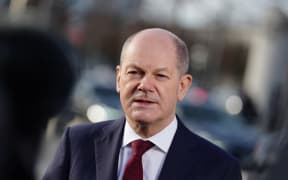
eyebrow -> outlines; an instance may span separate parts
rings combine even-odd
[[[131,65],[127,65],[126,69],[130,68],[134,68],[142,70],[140,69],[144,69],[135,64],[129,64]],[[155,68],[157,69],[153,72],[158,72],[167,71],[168,72],[169,71],[167,67],[161,67],[159,68]]]
[[[156,71],[158,72],[163,71],[167,71],[168,72],[169,71],[167,67],[163,67],[161,68],[157,68]]]
[[[127,65],[126,68],[126,69],[131,68],[135,68],[140,69],[140,67],[135,64],[129,64],[131,65]]]

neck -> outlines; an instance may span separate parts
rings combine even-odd
[[[158,124],[157,122],[151,123],[140,120],[131,120],[127,118],[126,117],[127,121],[131,127],[137,134],[143,138],[148,138],[153,136],[162,130],[166,127],[173,121],[174,117],[174,116],[166,120],[160,121]]]

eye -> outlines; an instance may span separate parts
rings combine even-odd
[[[139,73],[135,70],[130,70],[126,73],[128,74],[132,74],[131,75]]]
[[[127,76],[131,78],[136,78],[141,77],[143,73],[142,72],[142,71],[131,69],[132,70],[128,70],[126,73]]]
[[[166,75],[162,74],[157,74],[158,77],[168,77]]]
[[[156,74],[157,78],[162,80],[163,79],[168,79],[168,76],[165,74]]]

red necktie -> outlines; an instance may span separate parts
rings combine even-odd
[[[149,149],[155,145],[151,142],[150,141],[136,140],[131,143],[132,151],[132,156],[127,163],[127,165],[126,165],[123,177],[123,180],[143,180],[143,174],[142,159],[142,155]]]

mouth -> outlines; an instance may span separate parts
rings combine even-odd
[[[155,101],[147,99],[134,99],[133,102],[137,104],[146,105],[148,105],[156,103]]]
[[[146,100],[134,100],[134,102],[143,103],[154,103],[152,101]]]

